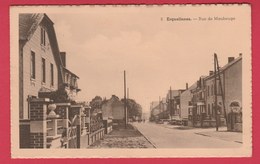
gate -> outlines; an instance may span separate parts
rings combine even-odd
[[[76,126],[72,126],[68,128],[68,135],[67,133],[68,139],[68,148],[77,148],[77,127]]]

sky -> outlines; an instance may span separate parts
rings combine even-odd
[[[145,112],[149,111],[149,106],[151,101],[158,101],[160,97],[165,97],[170,87],[173,89],[184,89],[187,82],[190,86],[198,80],[201,75],[208,75],[209,70],[213,70],[213,54],[217,53],[219,60],[220,66],[226,65],[229,56],[238,57],[241,52],[243,56],[250,55],[250,30],[249,7],[240,5],[230,6],[213,6],[205,5],[197,6],[151,6],[147,7],[143,6],[99,6],[71,7],[61,8],[57,11],[46,12],[54,24],[60,51],[67,51],[67,68],[76,74],[80,77],[78,83],[80,90],[78,100],[85,101],[89,101],[97,95],[103,97],[109,98],[114,94],[123,99],[123,71],[126,70],[127,87],[129,88],[129,98],[134,99],[141,104]],[[167,17],[172,18],[191,18],[193,21],[167,21]],[[214,20],[215,17],[235,18],[235,20]],[[207,19],[201,21],[199,17]],[[210,16],[213,20],[207,20]]]

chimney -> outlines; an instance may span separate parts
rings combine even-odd
[[[209,74],[210,76],[214,74],[214,71],[209,71]]]
[[[235,58],[233,57],[228,57],[228,63],[232,62]]]
[[[60,52],[60,56],[62,61],[63,66],[66,67],[66,52]]]
[[[188,90],[188,83],[186,83],[186,90]]]

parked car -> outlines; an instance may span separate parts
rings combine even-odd
[[[165,123],[161,120],[157,120],[156,123],[158,124],[162,124]]]
[[[169,122],[170,125],[183,125],[183,120],[181,118],[177,117],[173,117]]]

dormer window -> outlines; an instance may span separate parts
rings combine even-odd
[[[41,28],[41,45],[46,46],[46,33],[45,29]]]

